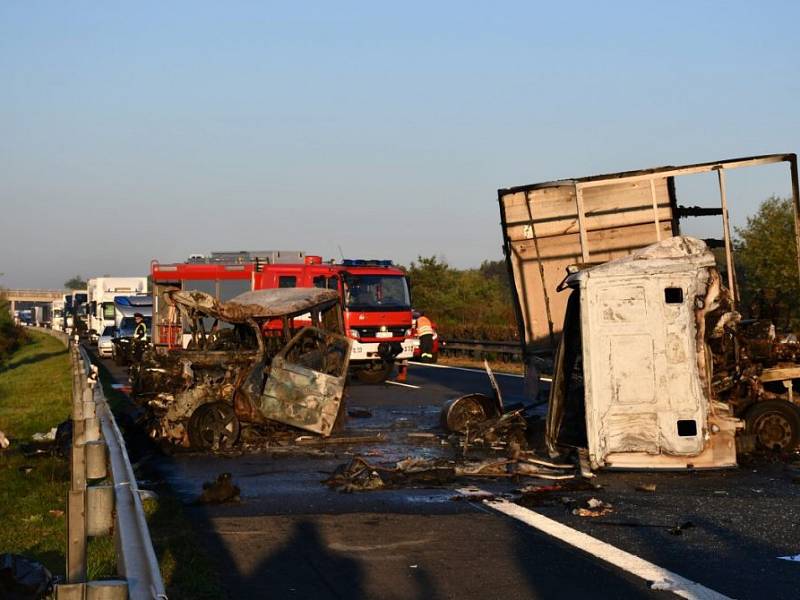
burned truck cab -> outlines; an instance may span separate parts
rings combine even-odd
[[[726,293],[720,282],[713,255],[702,241],[679,235],[659,242],[620,259],[572,273],[563,284],[569,290],[562,342],[557,353],[547,421],[547,445],[556,454],[561,446],[587,447],[591,468],[678,468],[731,467],[736,465],[735,431],[743,426],[726,404],[712,400],[709,355],[706,349],[706,315],[719,313],[721,295]]]

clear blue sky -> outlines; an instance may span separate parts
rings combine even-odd
[[[418,255],[439,254],[459,268],[502,257],[496,189],[503,187],[572,176],[798,149],[798,34],[800,4],[793,2],[474,3],[444,3],[90,2],[4,1],[0,5],[0,273],[0,284],[10,287],[59,287],[69,275],[144,275],[152,258],[168,261],[216,249],[300,249],[332,257],[340,244],[348,257],[387,257],[406,264]],[[734,189],[734,221],[740,224],[763,196],[789,191],[777,172],[769,172]]]

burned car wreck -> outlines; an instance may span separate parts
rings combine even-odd
[[[344,421],[343,397],[350,352],[350,342],[343,334],[343,323],[338,293],[332,290],[291,288],[246,292],[222,304],[205,292],[172,290],[164,294],[174,320],[189,334],[186,346],[161,352],[151,349],[130,370],[134,399],[145,411],[150,436],[180,446],[206,450],[229,449],[236,443],[242,423],[258,424],[279,423],[327,437]]]

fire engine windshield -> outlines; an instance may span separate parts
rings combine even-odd
[[[402,276],[366,275],[351,275],[346,280],[346,304],[348,309],[365,311],[376,310],[410,310],[410,297],[406,278]]]

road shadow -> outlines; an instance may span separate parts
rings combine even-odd
[[[0,365],[0,373],[12,371],[20,367],[40,362],[56,356],[64,355],[67,351],[65,348],[64,350],[58,351],[40,352],[14,362],[3,365]]]
[[[282,547],[264,559],[238,587],[244,593],[248,592],[257,593],[259,597],[272,597],[277,598],[290,597],[324,599],[339,599],[358,600],[367,598],[364,590],[362,569],[357,561],[341,553],[328,550],[317,525],[310,519],[302,519],[294,524],[290,537]]]

